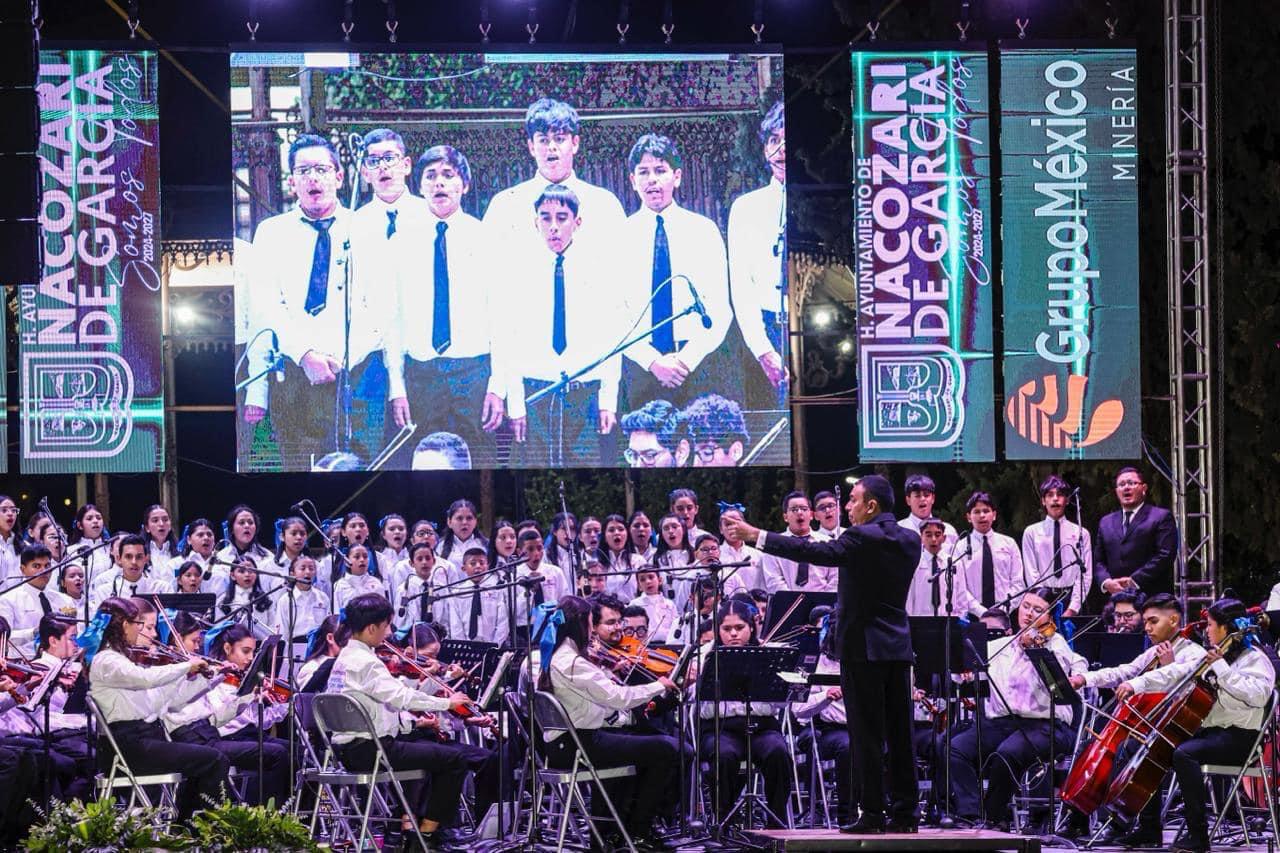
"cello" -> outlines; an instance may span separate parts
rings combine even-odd
[[[1144,736],[1150,731],[1148,723],[1151,713],[1167,694],[1161,693],[1144,693],[1132,697],[1120,705],[1108,718],[1108,722],[1073,762],[1060,794],[1063,802],[1085,815],[1091,814],[1101,806],[1105,800],[1116,755],[1121,745],[1129,736]],[[1185,625],[1174,641],[1191,641],[1191,633],[1204,627],[1204,620]],[[1158,665],[1158,657],[1154,657],[1142,672],[1149,672]]]
[[[1129,761],[1110,785],[1105,803],[1131,820],[1136,819],[1148,802],[1158,791],[1164,779],[1171,769],[1174,749],[1194,737],[1217,700],[1217,688],[1203,677],[1215,661],[1207,661],[1199,664],[1158,703],[1147,716],[1152,729],[1139,739],[1141,743]],[[1226,637],[1218,648],[1224,652],[1256,629],[1256,622],[1240,618],[1236,623],[1237,630]]]

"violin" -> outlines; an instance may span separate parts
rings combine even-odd
[[[385,662],[393,675],[402,675],[416,678],[428,682],[440,693],[447,695],[455,692],[448,685],[441,681],[399,649],[384,641],[374,652]],[[453,702],[449,711],[464,721],[475,719],[487,719],[488,715],[471,699]],[[486,727],[494,736],[498,736],[496,721],[490,721]],[[393,665],[387,655],[399,662]],[[424,658],[434,665],[436,661]]]
[[[284,704],[289,702],[292,696],[292,690],[282,682],[270,677],[264,677],[260,686],[261,693],[264,699],[272,704]],[[239,670],[231,669],[223,673],[223,683],[237,689],[243,684],[244,673]]]
[[[42,664],[36,663],[25,664],[20,662],[5,659],[3,676],[21,684],[28,681],[42,679],[47,671],[47,667]]]
[[[170,646],[130,646],[127,651],[127,655],[132,662],[141,666],[149,666],[166,665],[190,662],[189,658],[183,656],[175,649]]]
[[[650,676],[671,676],[680,658],[679,653],[663,649],[654,649],[633,636],[623,636],[614,646],[602,646],[600,654],[613,664],[624,662],[631,664],[633,670],[639,670]]]

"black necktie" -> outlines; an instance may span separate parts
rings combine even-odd
[[[1122,535],[1126,537],[1129,531],[1133,513],[1133,511],[1125,510],[1123,517]]]
[[[130,597],[137,597],[137,584],[130,584]]]
[[[541,582],[536,582],[533,587],[533,600],[535,607],[544,603],[544,594]]]
[[[989,540],[989,534],[982,534],[982,605],[989,607],[995,605],[995,589],[994,562]]]
[[[557,255],[554,272],[552,349],[559,355],[563,353],[567,346],[566,332],[564,255]]]
[[[430,622],[432,615],[430,609],[429,600],[430,600],[428,595],[423,595],[419,598],[420,610],[419,616],[421,622]],[[425,588],[421,591],[425,592]]]
[[[939,615],[941,604],[941,595],[938,558],[935,554],[931,562],[931,602],[933,610],[935,616]]]
[[[446,241],[446,231],[449,224],[439,221],[436,226],[437,234],[434,245],[433,280],[433,315],[432,344],[437,354],[442,354],[451,344],[451,332],[449,282]]]
[[[482,606],[481,591],[478,584],[472,594],[468,640],[475,640],[478,633],[479,622],[482,612]]]
[[[795,584],[798,589],[805,587],[809,579],[810,569],[810,564],[807,562],[798,562],[795,579]],[[803,536],[801,541],[809,541],[810,536]]]
[[[1061,519],[1054,519],[1053,544],[1053,570],[1055,578],[1062,578],[1063,567],[1061,555]]]
[[[314,316],[324,309],[327,303],[329,271],[331,252],[331,239],[329,231],[335,220],[334,217],[315,220],[306,219],[302,220],[315,229],[317,233],[304,309],[309,314]]]
[[[386,211],[388,220],[386,231],[386,236],[389,240],[396,232],[396,222],[398,211],[392,209]]]
[[[653,262],[651,285],[652,299],[652,324],[655,328],[652,337],[653,347],[663,354],[669,354],[675,350],[673,324],[669,322],[673,312],[673,304],[670,279],[672,275],[668,238],[665,229],[663,216],[658,215],[654,241]]]
[[[43,590],[38,593],[38,596],[41,608],[44,615],[48,615],[53,611],[45,592]]]

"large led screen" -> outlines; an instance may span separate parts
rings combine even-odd
[[[785,211],[786,168],[781,56],[738,54],[633,55],[237,53],[232,56],[233,144],[236,170],[237,314],[242,320],[237,405],[238,466],[245,471],[778,465],[790,462]]]
[[[994,457],[992,333],[992,243],[988,74],[986,53],[954,51],[853,52],[853,117],[854,271],[858,294],[859,408],[859,454],[864,461],[991,461]]]
[[[1001,51],[1003,247],[1005,430],[1006,453],[1009,459],[1074,459],[1137,458],[1140,454],[1140,352],[1139,315],[1136,52],[1133,48],[1103,49],[1022,49]]]

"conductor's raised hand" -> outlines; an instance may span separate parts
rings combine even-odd
[[[737,536],[747,543],[754,543],[760,532],[760,529],[749,524],[744,520],[735,517],[731,514],[721,518],[721,524],[726,534],[731,530],[735,532]]]

